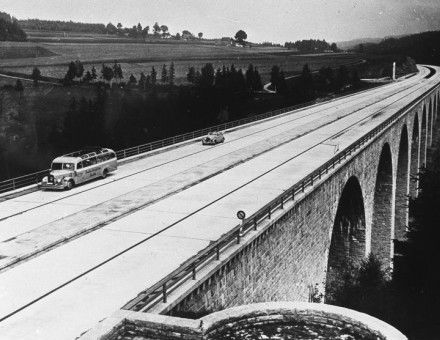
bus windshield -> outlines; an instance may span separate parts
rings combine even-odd
[[[51,169],[54,170],[62,170],[60,169],[69,170],[74,170],[74,163],[59,163],[53,162],[52,165]]]

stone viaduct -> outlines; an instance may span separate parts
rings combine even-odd
[[[268,301],[291,300],[308,301],[311,288],[319,283],[323,287],[330,284],[341,268],[351,261],[356,262],[367,256],[370,252],[378,256],[385,267],[393,267],[393,239],[404,240],[408,219],[408,197],[418,196],[417,174],[427,161],[427,154],[433,140],[433,132],[439,113],[439,89],[438,87],[413,108],[375,138],[349,157],[327,177],[317,183],[292,205],[283,209],[280,215],[269,220],[266,227],[247,242],[243,242],[235,253],[222,260],[218,266],[202,279],[197,280],[187,292],[157,312],[173,315],[202,314],[244,304]]]

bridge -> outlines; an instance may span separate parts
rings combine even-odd
[[[371,252],[378,255],[385,267],[392,266],[394,239],[403,239],[408,220],[407,195],[418,196],[417,180],[411,180],[426,163],[439,110],[440,68],[420,65],[417,74],[383,86],[230,128],[225,130],[226,142],[215,146],[202,146],[199,138],[174,140],[174,144],[123,159],[117,172],[103,180],[94,181],[65,192],[41,192],[31,186],[22,191],[6,192],[0,204],[0,339],[71,339],[92,334],[114,316],[123,314],[135,318],[146,313],[176,315],[183,313],[201,314],[247,303],[283,300],[309,301],[312,286],[330,284],[347,261],[359,261]],[[238,210],[245,211],[246,219],[239,221],[236,215]]]

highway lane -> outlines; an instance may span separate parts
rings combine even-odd
[[[314,120],[310,120],[310,115],[305,116],[306,122],[302,125],[301,118],[292,120],[299,125],[294,129],[288,130],[274,137],[270,137],[270,143],[261,144],[264,140],[247,147],[247,153],[242,151],[246,148],[237,149],[221,157],[213,158],[207,162],[197,165],[201,167],[213,160],[217,160],[215,166],[211,165],[209,171],[193,171],[194,167],[177,173],[181,176],[169,176],[162,180],[154,182],[154,188],[145,185],[142,190],[136,190],[88,209],[86,203],[80,198],[73,196],[70,206],[80,211],[80,215],[76,214],[67,214],[72,211],[63,207],[62,211],[66,213],[66,217],[40,227],[35,227],[28,232],[17,236],[13,236],[0,244],[0,254],[4,256],[0,261],[1,267],[13,265],[17,259],[21,259],[32,254],[36,251],[44,249],[60,240],[65,240],[91,229],[100,224],[151,203],[207,178],[215,174],[269,150],[273,147],[299,137],[321,126],[328,124],[334,120],[352,114],[352,108],[342,110],[338,105],[338,114],[336,118],[332,112],[321,113]],[[102,200],[105,194],[100,195],[98,191],[94,191],[95,197]],[[33,215],[29,221],[31,226],[35,226],[35,219]],[[10,235],[5,227],[3,235]],[[56,214],[52,212],[45,215],[51,217]],[[8,230],[14,232],[19,228],[15,227]],[[26,214],[20,214],[18,218],[22,217],[26,218]],[[49,205],[45,204],[44,209],[50,209]],[[286,132],[293,132],[293,135],[286,135]],[[90,204],[93,200],[88,199],[87,204]],[[24,226],[15,222],[15,226]],[[289,124],[285,124],[279,126],[285,127]],[[104,189],[103,185],[98,189]],[[37,210],[40,215],[41,210]],[[34,210],[30,212],[35,214]]]
[[[0,275],[0,284],[3,304],[2,313],[28,301],[46,289],[67,279],[76,273],[80,273],[112,253],[122,248],[177,222],[192,212],[202,209],[145,242],[140,246],[109,262],[36,303],[17,315],[6,320],[0,324],[0,333],[15,338],[38,329],[50,338],[66,327],[66,334],[72,334],[79,329],[86,329],[96,317],[106,315],[126,302],[128,295],[135,296],[138,291],[155,282],[176,267],[189,254],[193,254],[236,224],[236,219],[230,215],[240,204],[250,213],[280,193],[313,168],[332,156],[328,146],[320,143],[316,147],[317,140],[323,141],[351,124],[355,124],[361,132],[370,127],[367,123],[360,128],[357,123],[369,113],[360,111],[325,127],[325,131],[318,130],[277,148],[188,189],[165,199],[92,233],[10,270]],[[41,281],[32,282],[33,294],[21,297],[19,293],[31,290],[25,277],[41,277]],[[61,306],[66,320],[55,324],[51,322],[60,310],[52,306]],[[368,109],[370,116],[376,111],[385,109],[387,105],[393,105],[392,100]],[[283,160],[288,161],[285,165],[249,183],[256,176],[277,166]],[[80,297],[84,304],[71,307],[66,301]],[[70,259],[67,271],[65,262],[56,260],[62,258]],[[111,301],[102,301],[107,294],[111,294]],[[376,123],[368,117],[368,121],[373,127]],[[214,202],[203,208],[203,202]],[[411,94],[406,94],[405,100],[411,99]],[[14,301],[8,301],[8,296],[14,296]],[[67,325],[67,319],[76,326]],[[355,132],[351,138],[359,138]],[[33,334],[38,338],[42,334]]]
[[[331,109],[330,114],[337,110],[354,109],[353,104],[359,108],[372,98],[379,100],[401,84],[394,84],[387,89],[385,95],[376,89],[363,98],[360,103],[356,96],[351,96],[338,101],[338,105],[329,103],[315,107],[307,112],[299,111],[291,115],[286,115],[275,120],[268,120],[260,124],[251,126],[245,130],[241,129],[228,133],[226,144],[218,146],[214,150],[202,146],[198,143],[186,145],[183,147],[149,157],[134,163],[124,165],[116,174],[103,181],[96,181],[76,188],[71,192],[36,192],[0,203],[0,240],[4,241],[37,227],[65,217],[82,210],[126,193],[197,165],[212,159],[234,151],[238,145],[244,147],[309,122],[314,119],[325,110]],[[417,83],[417,79],[413,79],[407,86]],[[424,77],[425,71],[422,71],[420,77]]]

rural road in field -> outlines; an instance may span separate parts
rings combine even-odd
[[[367,132],[372,130],[402,107],[424,92],[439,77],[424,78],[430,71],[422,66],[420,73],[412,78],[295,111],[226,132],[226,143],[210,147],[202,146],[199,140],[122,165],[113,176],[78,187],[69,192],[35,192],[0,203],[0,264],[22,255],[59,237],[63,238],[76,231],[94,229],[0,272],[0,339],[58,339],[61,333],[63,338],[72,339],[89,329],[133,298],[141,291],[157,282],[219,237],[237,225],[236,210],[241,209],[251,215],[309,173],[333,157],[335,151],[325,142],[330,139],[342,150]],[[92,229],[95,222],[100,227]]]
[[[8,78],[13,79],[32,82],[35,80],[21,77],[8,75],[0,72],[0,77]],[[37,82],[44,84],[59,86],[62,86],[62,84],[56,82],[52,82],[40,80]]]

